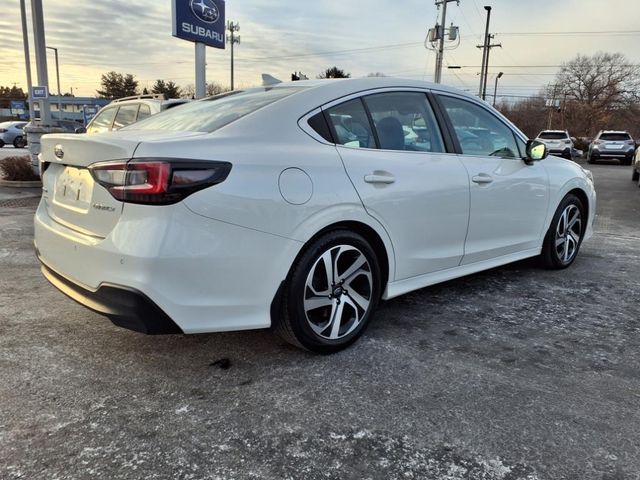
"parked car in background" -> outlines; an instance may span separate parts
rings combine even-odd
[[[587,158],[588,163],[594,163],[600,159],[606,158],[619,159],[621,165],[631,165],[634,157],[635,146],[635,142],[631,136],[627,131],[616,131],[602,130],[596,136],[590,146]]]
[[[65,133],[84,133],[84,128],[82,123],[76,121],[70,120],[57,120],[59,127],[63,129]]]
[[[12,144],[16,148],[24,148],[27,144],[25,135],[23,129],[27,122],[21,121],[8,121],[0,123],[0,148],[1,148],[8,144]]]
[[[163,94],[155,95],[144,95],[128,97],[112,101],[110,104],[102,108],[89,123],[86,128],[86,133],[97,133],[116,130],[153,115],[170,108],[189,102],[191,100],[185,99],[166,99]]]
[[[640,187],[640,147],[638,148],[637,148],[634,156],[634,160],[632,164],[632,181],[634,181],[638,182],[638,186]]]
[[[549,154],[559,156],[571,160],[574,156],[573,151],[574,143],[567,130],[542,130],[535,139],[545,144],[549,150]]]
[[[495,109],[473,96],[442,85],[390,77],[300,81],[238,91],[231,95],[200,100],[143,120],[108,135],[44,135],[41,155],[43,195],[35,216],[35,247],[45,278],[69,297],[111,318],[116,325],[148,333],[197,333],[272,327],[290,343],[320,353],[335,352],[353,343],[368,325],[380,299],[389,299],[420,288],[537,255],[547,268],[567,269],[577,257],[582,241],[591,235],[597,199],[591,173],[575,163],[548,156],[545,144],[529,139]]]

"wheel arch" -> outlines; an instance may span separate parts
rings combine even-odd
[[[589,198],[585,191],[580,188],[575,188],[566,193],[563,199],[567,195],[572,194],[578,197],[583,205],[585,209],[585,217],[588,221],[590,213],[591,206],[590,205]],[[583,237],[586,230],[585,228],[583,231]]]
[[[321,236],[329,232],[343,229],[357,233],[364,237],[370,244],[376,254],[381,272],[381,293],[384,297],[388,283],[393,279],[391,277],[394,273],[395,266],[392,247],[388,238],[386,243],[381,234],[373,227],[361,221],[353,220],[345,220],[335,222],[324,226],[306,240],[291,263],[286,276],[279,285],[270,307],[271,317],[271,324],[274,325],[274,320],[281,312],[281,301],[286,282],[289,277],[293,267],[309,245]]]

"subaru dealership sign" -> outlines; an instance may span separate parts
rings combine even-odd
[[[179,38],[194,42],[201,43],[217,48],[225,49],[225,4],[224,0],[172,0],[172,35]]]
[[[84,126],[86,126],[92,118],[96,115],[100,108],[99,106],[95,105],[84,105],[83,108],[83,122]]]

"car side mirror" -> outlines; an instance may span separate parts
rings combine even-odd
[[[528,140],[526,147],[526,156],[525,160],[528,163],[545,159],[548,155],[548,150],[545,144],[539,141],[535,140]]]
[[[75,129],[75,133],[78,134],[86,133],[86,128],[84,127],[79,127]]]

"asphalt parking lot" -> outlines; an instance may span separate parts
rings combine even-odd
[[[384,303],[369,330],[355,346],[334,356],[317,356],[296,350],[265,331],[187,336],[149,337],[114,327],[109,321],[75,304],[49,286],[40,274],[33,252],[31,219],[37,202],[28,193],[14,202],[0,201],[0,478],[5,479],[423,479],[640,479],[640,189],[630,181],[630,167],[592,165],[599,201],[595,237],[584,244],[576,263],[567,271],[545,271],[529,260],[425,289]]]

